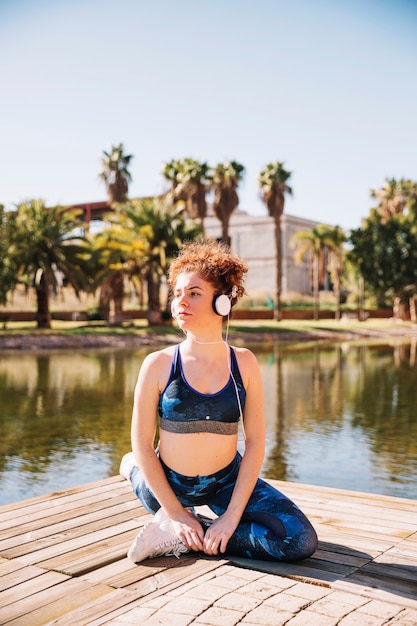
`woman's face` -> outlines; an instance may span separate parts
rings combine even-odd
[[[178,275],[174,291],[174,297],[172,302],[174,314],[179,325],[183,330],[203,327],[217,319],[222,319],[213,312],[212,304],[215,293],[214,288],[212,284],[203,279],[198,272],[185,272]]]

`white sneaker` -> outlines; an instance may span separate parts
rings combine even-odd
[[[119,471],[120,475],[124,477],[125,479],[130,480],[130,476],[133,469],[136,464],[135,458],[134,457],[133,452],[129,452],[123,456],[120,465]]]
[[[154,516],[140,531],[129,549],[127,555],[135,564],[148,558],[154,558],[160,556],[174,556],[179,558],[180,554],[186,553],[190,550],[179,540],[174,531],[173,524],[161,507]]]

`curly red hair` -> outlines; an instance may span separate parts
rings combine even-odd
[[[168,285],[173,292],[179,274],[186,272],[198,272],[200,276],[214,287],[216,294],[231,294],[234,288],[234,296],[232,300],[232,306],[236,303],[237,299],[246,293],[243,284],[245,275],[248,269],[246,264],[242,259],[231,252],[229,246],[214,239],[201,239],[184,243],[177,256],[170,265],[168,273]]]

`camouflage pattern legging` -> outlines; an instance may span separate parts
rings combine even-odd
[[[226,555],[243,557],[261,560],[298,561],[311,556],[317,548],[317,535],[312,525],[299,508],[287,497],[262,479],[258,479],[238,526],[228,543]],[[207,505],[218,517],[225,512],[230,501],[241,462],[241,456],[238,452],[232,463],[220,471],[208,476],[188,477],[173,471],[160,460],[170,485],[183,506],[192,508],[198,506]],[[133,490],[144,506],[150,513],[156,513],[160,505],[146,484],[138,467],[133,468],[130,478]]]

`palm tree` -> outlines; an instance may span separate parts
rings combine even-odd
[[[285,171],[283,162],[275,162],[267,165],[261,172],[258,179],[259,187],[261,191],[261,197],[268,210],[269,215],[274,219],[275,225],[275,240],[277,271],[276,272],[276,305],[274,313],[274,317],[277,321],[281,321],[281,297],[282,275],[282,238],[281,219],[284,211],[285,199],[285,193],[292,194],[292,190],[287,183],[291,175],[291,172]]]
[[[381,216],[383,224],[393,217],[405,213],[407,209],[415,217],[417,217],[417,183],[407,179],[401,179],[399,180],[386,178],[384,186],[380,189],[376,188],[371,189],[371,197],[380,201],[377,209]]]
[[[315,230],[303,230],[299,231],[293,235],[290,241],[290,246],[295,248],[294,259],[296,263],[302,263],[305,259],[305,257],[309,257],[312,269],[312,276],[314,303],[314,320],[319,319],[319,290],[320,282],[319,278],[320,272],[320,263],[323,253],[323,246],[322,239]]]
[[[214,168],[212,175],[212,187],[214,191],[213,211],[222,224],[222,241],[229,244],[230,240],[228,233],[230,217],[233,212],[239,204],[239,200],[237,190],[239,183],[243,177],[245,170],[244,166],[235,161],[227,161],[220,163]]]
[[[113,260],[109,265],[109,271],[121,272],[130,279],[137,289],[143,277],[146,284],[148,305],[147,319],[150,325],[160,324],[162,320],[160,297],[161,280],[166,273],[170,262],[177,252],[183,241],[194,238],[202,233],[200,227],[187,225],[181,213],[181,209],[173,209],[169,201],[156,198],[145,198],[131,201],[125,204],[118,205],[114,214],[108,217],[112,225],[107,233],[103,233],[102,238],[108,236],[109,250],[113,249],[107,258]],[[164,308],[167,309],[167,301]]]
[[[4,210],[4,206],[0,204],[0,305],[6,305],[8,293],[15,288],[18,278],[18,269],[16,261],[10,253],[14,234],[16,230],[15,222],[17,217],[14,212]]]
[[[333,227],[322,224],[316,227],[312,230],[302,230],[294,234],[290,241],[290,245],[295,248],[294,260],[298,263],[302,263],[306,256],[309,257],[312,269],[314,302],[314,318],[316,321],[319,317],[319,295],[320,285],[324,283],[325,278],[325,274],[327,267],[331,273],[336,302],[336,309],[335,318],[340,320],[340,309],[341,279],[343,268],[343,261],[344,257],[343,244],[346,240],[345,232],[339,226]]]
[[[379,200],[378,210],[382,218],[382,223],[386,223],[387,220],[399,214],[402,214],[406,205],[406,195],[407,191],[406,186],[406,181],[403,179],[399,180],[385,178],[385,185],[380,189],[375,188],[371,189],[371,197]]]
[[[173,203],[184,202],[186,211],[190,218],[195,220],[199,220],[203,228],[204,220],[207,214],[207,207],[206,196],[208,185],[210,181],[209,167],[206,162],[199,162],[191,158],[186,158],[182,160],[173,160],[165,164],[162,173],[165,179],[171,182],[172,186],[171,190]]]
[[[346,235],[343,229],[338,226],[332,227],[322,225],[317,229],[321,229],[323,240],[328,250],[328,266],[332,280],[334,293],[336,302],[335,320],[340,320],[341,315],[340,311],[341,297],[341,280],[343,271],[344,255],[343,245],[346,241]]]
[[[184,189],[178,188],[180,184],[180,178],[182,167],[182,161],[178,159],[173,159],[170,161],[165,163],[161,173],[164,178],[171,184],[171,188],[168,192],[167,196],[171,202],[173,206],[180,201],[185,203],[186,197]]]
[[[409,180],[404,181],[404,192],[406,199],[406,207],[410,213],[413,218],[417,221],[417,182],[407,179]]]
[[[128,186],[131,179],[131,175],[128,168],[133,155],[124,154],[124,147],[121,142],[118,147],[113,145],[110,152],[103,151],[102,164],[103,170],[98,177],[105,182],[110,206],[115,202],[126,202],[128,194]]]
[[[104,228],[103,232],[98,233],[91,238],[92,251],[91,264],[91,275],[94,276],[94,283],[93,290],[96,291],[99,287],[99,295],[98,306],[99,318],[105,320],[108,324],[110,321],[110,306],[112,301],[114,304],[114,323],[117,324],[122,320],[123,312],[125,270],[123,257],[122,244],[118,241],[115,226]],[[109,216],[107,221],[111,221],[113,216]]]
[[[12,254],[19,264],[19,276],[28,278],[36,293],[37,303],[37,316],[38,328],[50,328],[51,320],[49,305],[51,291],[58,291],[63,278],[74,288],[77,297],[82,290],[88,290],[91,283],[88,274],[89,247],[85,238],[81,233],[85,225],[78,221],[83,210],[57,206],[47,209],[43,200],[31,200],[17,205],[16,232],[13,238]]]

